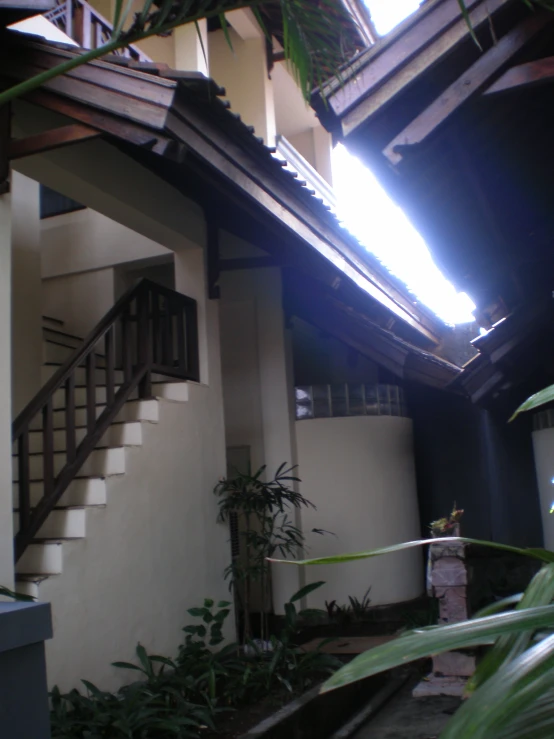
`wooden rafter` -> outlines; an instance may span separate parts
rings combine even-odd
[[[251,269],[269,268],[283,266],[283,260],[276,259],[271,257],[246,257],[244,258],[236,258],[220,260],[220,271],[229,271]]]
[[[160,154],[167,153],[173,141],[160,133],[147,130],[135,123],[122,119],[73,100],[68,99],[42,89],[38,89],[25,96],[25,100],[32,103],[72,118],[98,130]]]
[[[325,92],[329,97],[329,103],[335,114],[341,116],[361,98],[370,94],[376,89],[400,67],[425,50],[432,42],[443,34],[461,18],[460,5],[456,2],[440,2],[428,7],[423,6],[419,12],[418,22],[413,22],[404,30],[400,29],[391,35],[389,39],[381,41],[377,47],[368,51],[352,64],[353,74],[343,82],[333,80]],[[482,0],[470,0],[467,4],[468,10],[472,10]],[[469,32],[466,27],[465,36]]]
[[[38,134],[33,135],[20,139],[11,140],[8,147],[8,159],[12,160],[37,154],[95,138],[102,134],[95,129],[82,124],[71,124],[66,126],[60,127]]]
[[[481,91],[486,84],[527,44],[553,19],[549,11],[535,13],[500,39],[498,43],[481,56],[466,72],[451,85],[385,147],[383,152],[392,164],[397,165],[403,160],[403,149],[423,143],[434,132],[456,111],[471,98]]]
[[[428,71],[454,51],[460,43],[468,38],[468,22],[460,15],[453,25],[447,26],[440,35],[433,37],[429,45],[421,49],[405,63],[403,49],[396,54],[402,64],[399,70],[392,74],[388,73],[365,97],[360,96],[360,100],[351,110],[347,111],[341,121],[343,135],[347,136],[385,105],[391,101],[407,86],[415,79]],[[483,27],[491,22],[491,17],[498,11],[503,9],[510,0],[488,0],[488,2],[477,4],[470,12],[470,21],[475,33],[479,33]]]
[[[554,57],[547,57],[510,68],[490,87],[484,91],[483,95],[489,95],[501,92],[505,92],[521,88],[554,82]]]

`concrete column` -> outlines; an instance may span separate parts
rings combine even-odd
[[[39,183],[15,171],[12,174],[11,192],[12,212],[12,358],[13,384],[13,412],[15,417],[38,391],[41,385],[42,343],[42,326],[39,199]]]
[[[189,24],[176,28],[173,33],[174,39],[175,61],[175,68],[179,70],[190,71],[198,71],[209,77],[208,37],[207,22],[205,19],[198,23],[198,28],[193,24]]]
[[[267,145],[271,146],[275,144],[276,129],[273,84],[268,75],[266,53],[266,41],[262,34],[258,37],[243,40],[233,29],[228,29],[232,44],[232,50],[228,44],[223,31],[209,33],[210,74],[218,84],[224,86],[233,111],[240,114],[245,123],[254,126],[256,135],[262,137]]]
[[[554,432],[554,428],[546,428],[533,432],[533,443],[537,481],[539,491],[540,509],[545,549],[554,550]]]
[[[11,437],[11,267],[11,237],[12,233],[11,212],[11,194],[0,196],[0,584],[11,588],[14,578],[13,545],[13,526]]]
[[[265,464],[267,465],[267,476],[271,477],[282,463],[292,466],[296,464],[296,447],[293,408],[293,387],[292,364],[289,353],[290,347],[285,330],[282,297],[281,275],[278,269],[264,269],[257,272],[255,276],[257,315],[258,354]],[[282,614],[284,603],[300,588],[302,572],[298,567],[279,565],[273,568],[273,594],[275,611]],[[295,519],[295,525],[301,528],[301,511],[291,510],[288,517]]]
[[[315,159],[315,166],[319,174],[332,186],[333,182],[332,171],[332,137],[322,126],[318,125],[313,130],[313,136]]]

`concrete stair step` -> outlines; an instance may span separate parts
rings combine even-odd
[[[16,565],[16,573],[21,575],[25,574],[42,576],[60,574],[62,570],[63,557],[62,552],[62,545],[58,542],[50,542],[46,541],[33,543],[29,545]]]
[[[105,478],[95,477],[88,477],[86,478],[77,478],[72,481],[58,502],[58,507],[81,506],[87,507],[94,506],[104,506],[107,502],[107,487]],[[44,494],[43,481],[31,482],[30,489],[31,507],[35,507]],[[19,503],[18,499],[19,487],[18,483],[12,483],[12,491],[13,505],[14,509],[18,508]]]
[[[78,477],[107,477],[125,473],[125,447],[120,447],[94,450],[89,456],[78,473]],[[30,480],[35,481],[43,480],[43,454],[30,455]],[[64,452],[54,453],[54,476],[58,475],[66,463],[66,456]],[[13,483],[19,480],[18,457],[13,457],[12,474]]]
[[[62,366],[62,362],[50,362],[42,365],[41,371],[42,381],[45,384],[58,370]],[[76,369],[75,378],[76,385],[86,386],[86,371],[85,367],[80,367]],[[97,385],[106,385],[106,369],[102,366],[97,366],[95,372]],[[153,373],[152,377],[152,381],[156,383],[171,382],[171,378],[167,376]],[[124,374],[122,369],[114,369],[114,381],[118,384],[122,384]]]
[[[16,580],[14,588],[15,592],[24,595],[29,596],[37,600],[39,596],[39,588],[40,582],[44,580],[48,576],[38,576],[16,575]]]
[[[111,425],[97,446],[97,448],[129,446],[142,446],[142,424],[138,421],[136,422],[122,423],[115,423]],[[30,432],[29,443],[30,454],[41,453],[43,448],[43,432],[38,430]],[[58,429],[54,431],[54,452],[66,451],[66,433],[65,429]],[[76,429],[75,435],[76,439],[76,444],[79,445],[86,435],[87,431],[86,427],[81,427]],[[17,445],[12,446],[12,454],[17,455]]]
[[[42,356],[44,364],[57,363],[64,363],[80,345],[80,343],[71,344],[55,339],[48,339],[43,342]],[[100,351],[96,353],[96,363],[98,367],[105,367],[105,358]]]
[[[116,418],[114,423],[142,421],[147,422],[157,423],[159,419],[159,412],[158,401],[155,399],[128,401],[124,406]],[[64,429],[66,426],[65,409],[60,409],[53,412],[53,417],[54,429]],[[82,427],[87,425],[87,417],[86,408],[76,408],[75,423],[77,427]],[[38,417],[32,421],[31,430],[42,430],[42,419]],[[97,418],[104,411],[105,405],[99,404],[96,408],[96,412]]]
[[[64,327],[59,325],[43,325],[42,330],[43,339],[47,341],[57,341],[71,347],[76,347],[81,345],[83,341],[83,338],[64,330]]]
[[[186,402],[188,399],[188,387],[186,382],[165,382],[161,383],[152,383],[152,397],[157,398],[161,398],[178,402]],[[86,387],[75,387],[75,405],[78,407],[86,407],[87,397]],[[60,410],[65,408],[65,391],[61,389],[54,393],[53,402],[53,406],[55,410]],[[97,405],[104,405],[106,402],[107,394],[105,386],[97,386],[95,394]],[[138,389],[135,389],[131,395],[130,400],[138,400]],[[119,389],[119,385],[115,385],[115,393]]]
[[[86,508],[67,508],[65,509],[56,509],[51,512],[43,525],[39,530],[37,534],[37,538],[52,539],[77,539],[86,537]],[[15,510],[13,516],[14,533],[19,532],[19,513]]]
[[[46,363],[42,365],[41,372],[42,382],[45,383],[55,374],[62,365],[62,362],[56,363]],[[75,379],[76,385],[86,385],[86,371],[85,367],[78,367],[75,372]],[[101,367],[96,367],[95,374],[97,385],[106,385],[106,370]],[[119,384],[123,382],[123,370],[117,368],[114,372],[114,381]]]

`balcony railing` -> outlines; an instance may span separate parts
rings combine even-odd
[[[110,40],[113,29],[111,23],[89,4],[84,0],[58,0],[58,5],[52,10],[44,14],[45,18],[51,22],[83,48],[88,49],[99,48]],[[129,46],[113,53],[142,62],[150,62],[150,58],[134,45]]]
[[[276,146],[276,156],[287,161],[287,169],[298,174],[300,179],[306,182],[307,186],[315,191],[316,196],[320,197],[327,206],[335,213],[337,206],[336,197],[333,189],[329,184],[317,171],[296,149],[284,136],[278,134]]]

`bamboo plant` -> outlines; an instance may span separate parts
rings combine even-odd
[[[252,638],[251,614],[254,588],[257,584],[260,594],[261,616],[261,642],[265,642],[269,637],[269,615],[273,610],[271,569],[268,560],[277,554],[283,557],[297,557],[304,547],[304,534],[296,524],[295,512],[303,508],[316,508],[313,504],[293,488],[301,480],[293,474],[294,469],[281,464],[272,480],[264,480],[265,465],[252,475],[238,472],[233,476],[219,482],[213,492],[219,497],[219,520],[228,522],[232,516],[237,516],[240,555],[235,557],[225,571],[243,616],[243,641],[246,645]]]

